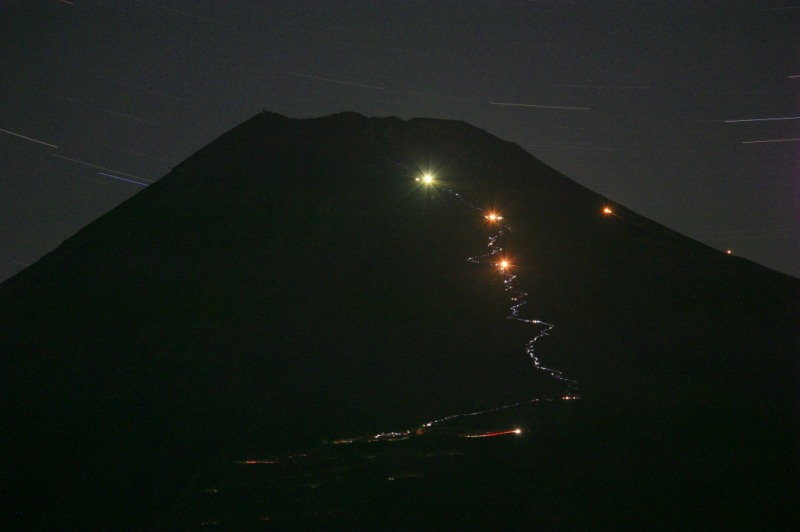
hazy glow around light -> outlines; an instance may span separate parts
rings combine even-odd
[[[610,215],[614,213],[613,212],[611,208],[607,206],[605,207],[604,207],[602,212],[606,215]]]
[[[506,260],[502,260],[499,264],[500,268],[504,270],[508,268],[510,265],[510,263]]]

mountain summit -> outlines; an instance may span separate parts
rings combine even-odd
[[[651,479],[641,497],[663,497],[665,509],[689,492],[700,498],[683,510],[708,521],[792,524],[797,486],[797,425],[800,281],[697,243],[582,187],[514,145],[462,122],[426,119],[368,118],[350,112],[302,121],[264,112],[226,133],[139,194],[77,233],[52,253],[0,286],[2,496],[9,504],[2,517],[14,526],[144,526],[160,520],[206,465],[262,446],[287,450],[346,435],[416,427],[429,420],[536,398],[559,398],[565,387],[534,366],[524,347],[541,329],[508,318],[510,302],[498,269],[465,260],[485,252],[491,231],[482,212],[498,211],[511,226],[502,243],[512,262],[515,287],[529,294],[521,315],[556,326],[535,343],[540,363],[578,382],[581,401],[548,420],[548,430],[569,442],[557,454],[578,484],[602,491],[640,476]],[[602,511],[586,496],[561,508],[567,514],[579,506],[589,525]],[[416,180],[427,172],[436,179],[429,187]],[[612,525],[635,522],[621,515]]]

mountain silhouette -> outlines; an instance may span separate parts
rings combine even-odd
[[[559,458],[559,470],[548,470],[556,487],[562,477],[589,491],[568,503],[574,492],[561,484],[549,525],[572,512],[580,525],[654,524],[636,511],[656,505],[668,517],[672,508],[688,524],[770,524],[787,527],[797,523],[800,281],[738,257],[727,255],[674,232],[578,185],[516,146],[462,122],[427,119],[367,118],[352,112],[303,121],[263,112],[215,140],[147,189],[78,232],[50,254],[0,286],[0,387],[3,520],[15,527],[140,527],[162,522],[185,487],[209,465],[262,446],[287,451],[348,435],[418,427],[428,420],[536,398],[559,398],[565,385],[535,367],[524,345],[542,329],[508,319],[510,302],[497,269],[465,260],[485,252],[491,229],[476,207],[498,210],[512,228],[504,238],[518,289],[529,294],[522,315],[556,325],[535,347],[541,363],[577,381],[580,400],[551,411],[545,423]],[[617,512],[587,494],[608,489],[630,504]],[[495,500],[497,524],[526,525],[506,514],[507,507]],[[435,175],[435,187],[414,180],[427,171]]]

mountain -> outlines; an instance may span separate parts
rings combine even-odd
[[[541,421],[553,436],[543,454],[558,458],[559,466],[548,473],[554,490],[551,525],[573,512],[577,525],[667,524],[673,510],[682,524],[797,525],[800,281],[697,243],[578,185],[516,146],[462,122],[426,119],[367,118],[350,112],[302,121],[264,112],[226,133],[139,194],[77,233],[33,266],[0,285],[0,387],[3,520],[11,527],[141,527],[163,522],[182,494],[211,465],[259,448],[289,451],[347,435],[417,427],[430,419],[563,393],[563,384],[536,369],[523,346],[541,330],[508,318],[510,302],[497,268],[469,263],[466,258],[485,253],[490,230],[480,208],[500,211],[511,228],[505,237],[517,288],[529,294],[522,315],[556,325],[535,347],[541,363],[577,381],[581,398]],[[496,524],[517,525],[503,504],[494,501]],[[614,492],[625,510],[604,508],[604,491]],[[436,186],[424,186],[414,179],[426,172],[435,173]],[[575,501],[563,478],[585,490]]]

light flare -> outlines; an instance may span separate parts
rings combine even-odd
[[[465,438],[471,439],[476,438],[488,438],[501,436],[508,435],[519,435],[523,432],[519,427],[514,429],[507,430],[501,431],[497,431],[478,433],[461,434],[460,437]]]

